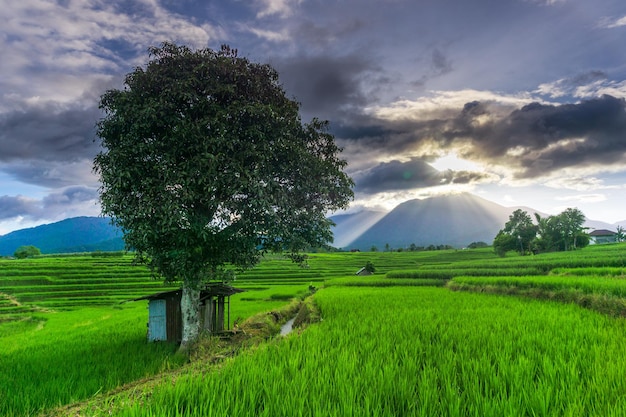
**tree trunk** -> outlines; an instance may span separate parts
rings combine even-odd
[[[200,325],[200,311],[199,307],[200,295],[200,289],[184,281],[182,289],[181,305],[182,321],[182,339],[179,351],[187,351],[198,338]]]

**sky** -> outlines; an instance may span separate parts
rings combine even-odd
[[[97,104],[105,90],[122,88],[124,75],[148,62],[148,48],[169,41],[195,48],[217,49],[226,43],[254,62],[269,63],[277,70],[286,93],[300,102],[303,122],[315,117],[327,120],[348,164],[346,171],[355,181],[355,198],[349,210],[391,208],[403,201],[455,192],[468,192],[506,206],[526,206],[552,215],[574,206],[592,219],[612,223],[626,219],[626,4],[623,0],[216,0],[0,0],[0,49],[3,53],[0,62],[0,234],[70,217],[99,215],[97,176],[92,172],[93,158],[101,150],[94,125],[102,116]]]

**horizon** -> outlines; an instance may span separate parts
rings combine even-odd
[[[94,125],[103,116],[97,105],[105,90],[123,88],[124,75],[149,62],[147,49],[168,40],[197,49],[228,44],[251,61],[271,64],[277,71],[286,95],[300,102],[303,122],[315,117],[327,120],[348,164],[345,172],[355,180],[355,199],[349,210],[396,206],[404,201],[464,191],[506,207],[526,206],[553,216],[570,207],[580,209],[588,218],[612,224],[626,220],[626,48],[626,2],[614,0],[517,0],[460,2],[456,0],[394,1],[381,8],[378,0],[351,0],[330,4],[317,0],[265,0],[207,3],[200,0],[177,2],[158,0],[129,3],[55,2],[48,4],[12,1],[0,10],[4,23],[0,42],[7,58],[0,65],[0,234],[79,216],[99,216],[99,182],[92,170],[93,159],[101,149]]]
[[[368,211],[379,212],[383,214],[378,220],[388,214],[400,205],[415,200],[425,200],[431,198],[445,197],[453,195],[461,195],[468,194],[474,197],[480,198],[489,202],[500,205],[501,207],[509,209],[515,209],[519,208],[527,211],[529,210],[552,216],[560,213],[547,213],[534,207],[523,205],[510,205],[510,206],[499,204],[478,195],[462,192],[464,193],[459,193],[419,198],[403,201],[389,209],[385,209],[381,207],[360,207],[353,210],[349,209],[341,212],[337,212],[329,215],[329,218],[336,216],[347,215],[355,215],[359,213]],[[40,226],[44,226],[61,222],[66,220],[84,217],[95,218],[108,218],[101,215],[88,216],[90,215],[81,215],[79,216],[73,216],[49,222],[41,223],[4,232],[0,228],[0,238],[16,231],[32,229]],[[583,212],[586,216],[587,221],[592,222],[599,222],[604,223],[608,226],[617,226],[619,225],[626,226],[626,219],[619,220],[615,222],[609,222],[602,219],[589,217]]]

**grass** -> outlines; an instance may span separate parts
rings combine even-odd
[[[158,385],[126,402],[116,397],[115,404],[123,404],[98,411],[93,415],[136,416],[266,416],[289,415],[312,416],[462,416],[581,415],[618,416],[626,413],[623,395],[626,389],[626,353],[623,349],[624,323],[571,305],[542,303],[538,301],[470,293],[454,293],[442,288],[414,287],[360,288],[335,286],[318,292],[315,296],[324,320],[299,335],[275,340],[227,361],[218,372],[191,372],[165,384]]]
[[[626,305],[623,285],[625,245],[602,245],[568,253],[498,257],[489,249],[391,253],[345,253],[311,254],[304,270],[282,256],[269,256],[255,269],[238,275],[234,285],[247,291],[231,298],[231,320],[242,326],[248,316],[285,307],[292,298],[301,299],[315,286],[315,304],[321,308],[322,322],[285,339],[274,339],[221,362],[218,369],[203,367],[205,360],[182,366],[187,359],[176,356],[174,345],[145,343],[147,315],[145,304],[121,302],[166,289],[144,267],[132,265],[130,256],[72,256],[0,261],[0,416],[30,416],[97,395],[98,403],[80,415],[199,415],[551,415],[621,415],[626,411],[619,401],[624,389],[623,322],[610,317]],[[177,372],[145,387],[133,385],[132,392],[118,387],[174,368]],[[354,274],[370,260],[376,268],[376,275],[361,278]],[[608,314],[582,310],[573,305],[544,300],[573,302]],[[275,332],[278,326],[274,314],[262,317]],[[542,300],[505,297],[495,293],[531,295]],[[450,291],[455,285],[487,294]]]
[[[121,308],[82,308],[78,310],[50,314],[36,313],[27,318],[2,325],[0,368],[4,370],[0,375],[0,415],[33,415],[41,410],[90,396],[97,392],[110,390],[124,383],[156,373],[173,366],[179,366],[185,359],[174,354],[176,347],[169,344],[145,344],[145,302]]]

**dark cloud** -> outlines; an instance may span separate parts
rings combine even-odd
[[[22,216],[31,217],[37,217],[41,211],[36,200],[30,199],[23,196],[8,196],[0,196],[0,221],[15,218]]]
[[[318,50],[325,50],[339,39],[358,34],[365,29],[367,29],[366,23],[359,19],[344,20],[343,18],[333,24],[321,24],[317,21],[305,19],[298,23],[295,30],[299,38],[302,43]]]
[[[66,206],[71,206],[77,203],[94,202],[99,199],[99,195],[97,189],[83,186],[75,186],[71,187],[68,187],[59,192],[52,193],[45,197],[42,201],[44,209],[48,210]]]
[[[346,138],[341,140],[353,161],[375,154],[379,156],[405,154],[433,157],[433,148],[442,153],[454,151],[460,157],[512,170],[515,177],[529,179],[550,175],[564,168],[585,167],[605,168],[609,166],[626,162],[626,100],[606,95],[601,97],[572,104],[551,105],[539,103],[532,103],[506,113],[494,103],[470,102],[454,114],[442,111],[442,116],[424,120],[370,120],[363,136],[357,139],[360,130],[343,127],[337,131],[346,134]],[[420,178],[431,178],[432,174],[422,169]]]
[[[565,83],[571,86],[582,86],[587,85],[594,82],[604,80],[608,78],[608,74],[606,72],[598,70],[594,70],[579,74],[575,76],[564,80]]]
[[[449,58],[444,55],[439,49],[435,48],[432,54],[432,67],[436,75],[442,75],[447,73],[452,70],[452,64]]]
[[[100,116],[99,110],[94,106],[86,109],[82,108],[62,108],[58,105],[50,103],[18,110],[0,115],[0,162],[9,162],[17,160],[72,161],[85,158],[92,158],[96,155],[98,148],[94,142],[95,134],[95,124]]]
[[[95,215],[99,209],[97,205],[98,197],[98,192],[96,188],[80,186],[73,186],[49,194],[42,199],[29,198],[22,196],[0,196],[0,221],[20,218],[32,221],[47,220],[57,220],[62,218],[80,215],[81,212]]]
[[[366,194],[373,194],[381,192],[407,190],[432,187],[450,184],[466,184],[483,181],[493,177],[489,174],[478,172],[448,170],[444,171],[438,171],[422,159],[414,158],[407,162],[395,161],[379,164],[354,176],[355,184],[355,191]]]
[[[358,55],[334,57],[333,56],[299,56],[286,59],[274,64],[280,75],[280,80],[288,93],[301,103],[303,112],[314,114],[318,117],[328,119],[338,111],[347,108],[366,105],[372,98],[366,96],[363,82],[371,73],[376,71],[375,67],[364,58]]]
[[[71,186],[79,184],[93,185],[97,180],[95,175],[92,171],[92,158],[86,158],[75,162],[53,161],[25,161],[17,163],[0,164],[0,169],[15,179],[22,182],[39,186],[51,188],[57,188]]]
[[[525,107],[511,115],[512,128],[518,127],[521,134],[514,136],[515,141],[511,145],[519,144],[527,148],[528,152],[520,159],[522,170],[518,176],[528,178],[536,177],[559,169],[578,166],[583,167],[609,165],[623,162],[626,154],[626,100],[604,95],[602,98],[584,101],[580,103],[555,106],[535,104]]]

